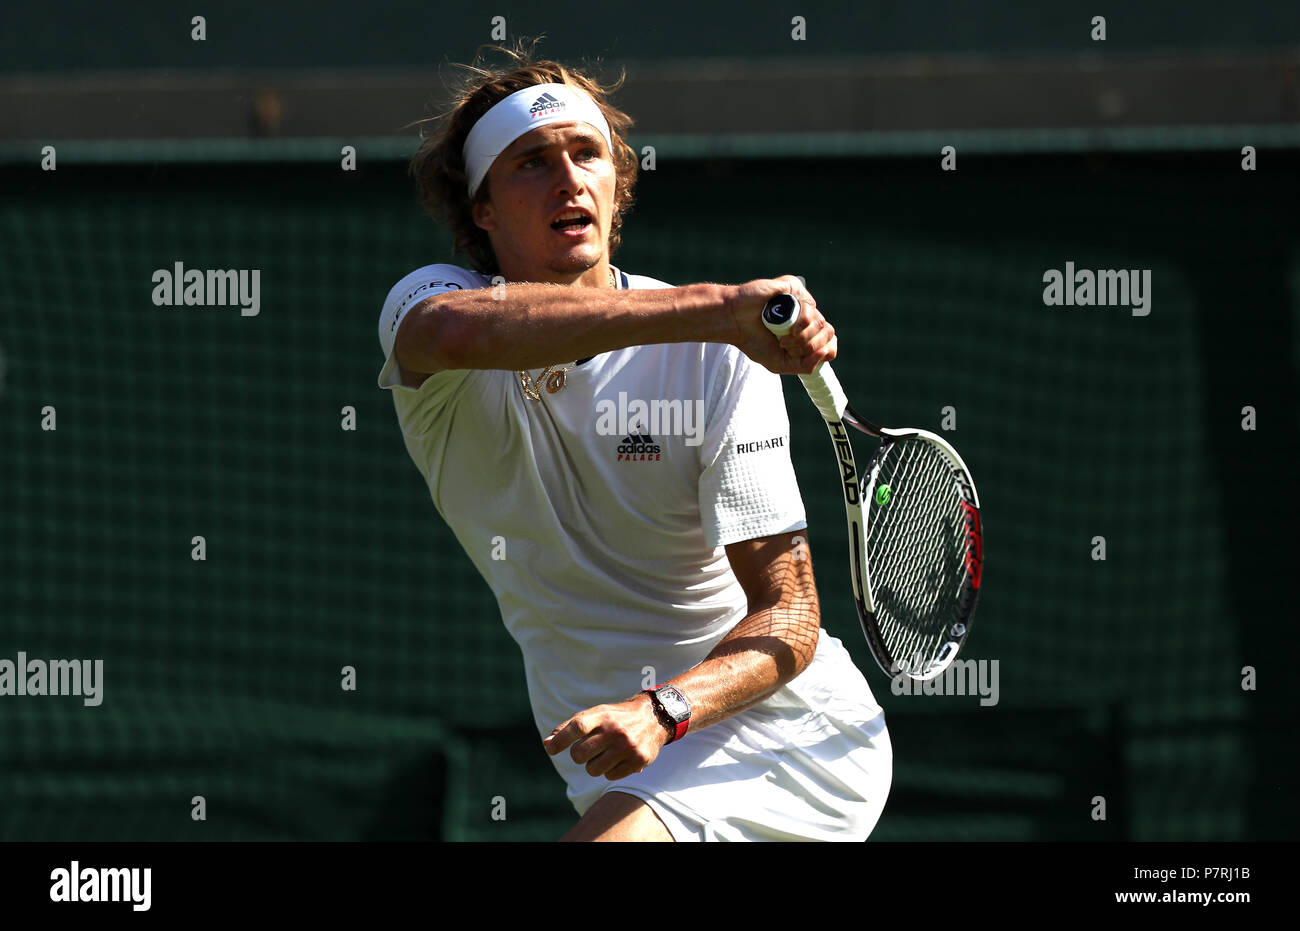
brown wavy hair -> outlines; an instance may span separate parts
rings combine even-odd
[[[607,99],[623,86],[626,75],[622,72],[615,83],[604,85],[580,70],[549,60],[538,60],[533,56],[540,38],[516,40],[512,47],[493,45],[479,47],[472,64],[458,66],[468,72],[450,88],[451,109],[422,122],[421,144],[410,162],[409,173],[415,178],[419,202],[431,217],[450,226],[454,251],[469,257],[476,271],[490,275],[500,272],[487,232],[473,223],[472,206],[490,199],[489,179],[485,178],[471,201],[463,154],[464,144],[472,127],[495,103],[520,90],[542,83],[564,83],[584,90],[593,99],[609,123],[613,148],[611,155],[616,172],[614,212],[609,239],[610,256],[620,245],[622,220],[632,205],[639,164],[635,151],[624,141],[634,121]],[[505,66],[494,68],[479,63],[485,50],[501,53],[509,60]]]

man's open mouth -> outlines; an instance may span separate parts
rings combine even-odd
[[[551,224],[552,229],[559,231],[574,231],[586,229],[592,222],[591,218],[583,216],[557,220]]]

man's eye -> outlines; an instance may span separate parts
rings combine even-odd
[[[580,159],[585,160],[595,160],[601,158],[601,151],[592,147],[581,151],[579,154]],[[542,164],[544,159],[540,156],[535,156],[526,160],[520,164],[520,168],[528,168],[533,166]]]

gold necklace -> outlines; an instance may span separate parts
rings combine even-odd
[[[523,370],[516,371],[519,377],[521,390],[525,398],[532,401],[541,402],[542,398],[537,388],[537,384],[544,384],[547,392],[554,395],[563,389],[567,383],[567,372],[574,367],[577,363],[570,363],[557,369],[557,364],[548,365],[540,373],[535,383],[527,371]],[[608,269],[611,288],[618,288],[617,281],[612,266]]]

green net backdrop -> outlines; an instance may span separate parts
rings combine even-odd
[[[403,447],[388,395],[378,390],[377,312],[389,286],[414,267],[450,259],[447,236],[418,212],[400,162],[366,163],[355,173],[320,164],[61,165],[56,172],[6,168],[0,226],[0,657],[102,659],[103,704],[87,708],[78,697],[0,697],[0,839],[553,839],[575,819],[532,726],[518,651],[503,629],[490,594],[441,521]],[[1300,265],[1296,153],[1269,152],[1249,174],[1232,148],[1220,153],[972,158],[945,174],[928,159],[663,160],[643,176],[617,265],[674,283],[802,274],[840,334],[839,376],[856,406],[881,423],[942,429],[944,416],[980,487],[986,526],[985,588],[965,657],[999,662],[999,703],[983,708],[976,696],[896,696],[862,646],[848,589],[843,516],[825,430],[795,380],[785,382],[795,462],[807,507],[827,629],[848,643],[886,709],[895,750],[894,789],[875,839],[1241,839],[1291,836],[1296,826],[1295,685],[1283,660],[1296,609],[1280,594],[1291,569],[1294,493]],[[1069,261],[1081,268],[1151,269],[1152,310],[1044,307],[1042,274]],[[154,307],[152,273],[173,267],[260,269],[261,313],[244,318],[236,308]],[[1244,405],[1257,408],[1257,430],[1241,429]],[[1258,669],[1259,690],[1241,688],[1246,665]],[[194,796],[206,800],[206,821],[191,818]],[[342,689],[343,667],[354,667],[356,689]],[[201,534],[207,559],[190,558]],[[58,429],[41,429],[49,405]]]

